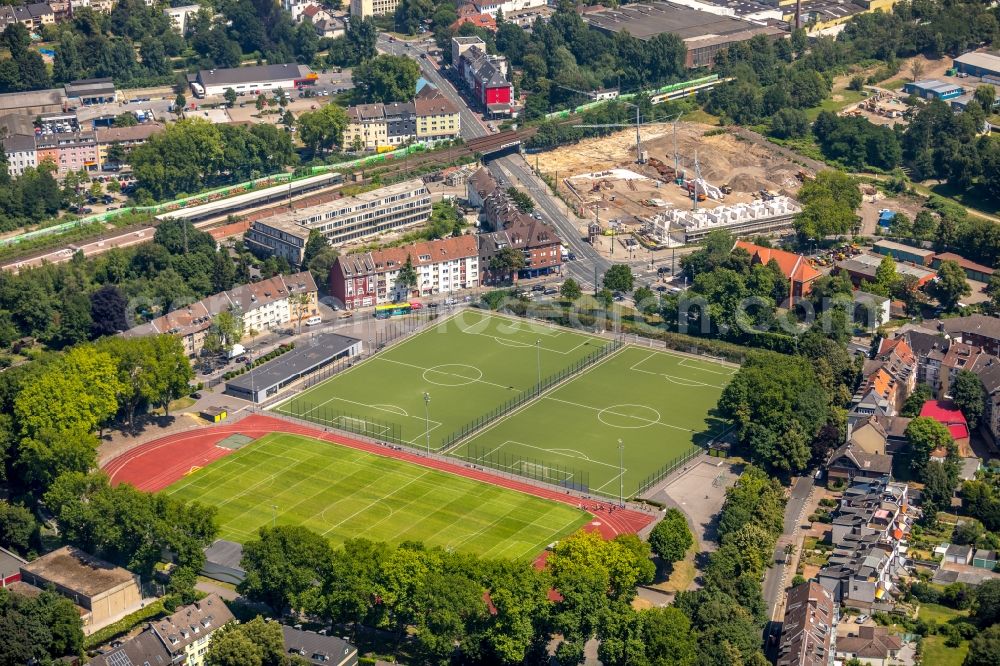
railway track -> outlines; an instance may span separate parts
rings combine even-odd
[[[528,127],[471,139],[462,144],[444,150],[418,154],[401,159],[397,158],[365,167],[354,171],[363,177],[355,179],[345,179],[345,183],[293,200],[292,208],[299,209],[331,201],[339,196],[335,191],[344,185],[369,183],[375,175],[381,179],[390,178],[434,164],[447,164],[463,157],[480,155],[516,145],[534,134],[538,128]],[[17,272],[21,269],[39,265],[42,260],[52,263],[58,263],[69,260],[77,249],[83,248],[87,256],[95,256],[115,247],[122,247],[150,240],[159,221],[154,218],[149,224],[137,225],[125,228],[105,229],[95,235],[70,242],[61,247],[57,245],[46,249],[38,249],[3,260],[0,269]],[[288,209],[287,202],[254,210],[239,216],[242,222],[248,223]],[[216,217],[194,223],[196,228],[206,231],[233,223],[226,212]]]

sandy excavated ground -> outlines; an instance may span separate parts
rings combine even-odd
[[[560,189],[582,214],[589,217],[599,210],[601,220],[631,221],[635,218],[654,214],[659,208],[648,203],[648,199],[659,199],[672,206],[689,207],[693,204],[682,188],[671,182],[663,182],[653,166],[636,164],[635,130],[625,130],[606,137],[589,139],[537,155],[537,164],[542,171],[558,178]],[[761,189],[794,196],[801,184],[796,175],[803,168],[766,149],[741,140],[728,133],[705,136],[705,132],[718,128],[696,123],[678,123],[676,140],[679,167],[689,178],[694,176],[696,154],[702,177],[717,188],[728,184],[734,191],[722,201],[708,200],[698,205],[705,207],[752,201]],[[658,159],[672,168],[674,164],[674,137],[670,126],[642,130],[642,143],[650,158]],[[648,177],[642,180],[628,177],[619,172],[602,177],[580,177],[613,169],[626,169]]]

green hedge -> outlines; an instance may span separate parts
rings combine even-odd
[[[228,372],[223,375],[223,380],[228,380],[241,375],[258,366],[263,364],[295,348],[294,343],[281,343],[277,348],[266,354],[254,360],[252,364],[249,364],[249,368],[245,366],[237,370]]]
[[[164,604],[168,597],[164,597],[152,603],[108,626],[86,637],[84,643],[84,648],[88,650],[99,646],[115,638],[128,632],[141,623],[158,618],[167,614]]]

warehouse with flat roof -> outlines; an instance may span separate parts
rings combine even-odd
[[[916,95],[924,99],[932,99],[947,100],[959,97],[964,93],[964,89],[959,85],[942,82],[936,79],[928,79],[904,84],[903,89],[905,93]]]
[[[954,59],[955,68],[960,72],[971,76],[980,77],[989,76],[996,77],[1000,77],[1000,54],[991,52],[971,52],[962,55]]]
[[[688,68],[703,67],[712,67],[716,53],[732,44],[746,41],[761,33],[773,39],[788,37],[788,33],[780,28],[751,22],[731,16],[713,13],[669,2],[655,1],[623,5],[618,7],[586,12],[582,17],[590,26],[610,36],[620,32],[627,32],[638,39],[645,41],[666,33],[677,35],[687,46],[687,63]]]
[[[223,69],[200,70],[192,84],[192,89],[196,96],[224,95],[226,89],[231,88],[238,93],[249,93],[255,95],[263,92],[284,89],[294,89],[304,85],[316,84],[317,76],[308,66],[295,63],[263,65]]]

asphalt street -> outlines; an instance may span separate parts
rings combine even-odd
[[[577,259],[564,265],[563,274],[587,285],[594,285],[595,266],[600,277],[612,264],[599,255],[591,245],[584,240],[576,224],[567,216],[566,205],[553,195],[546,184],[537,177],[522,155],[509,155],[489,161],[489,167],[494,176],[509,184],[518,181],[529,191],[544,219],[555,227],[568,249],[575,254]],[[429,56],[425,58],[427,48],[433,45],[425,42],[414,42],[390,41],[388,35],[380,34],[377,47],[383,52],[411,57],[419,63],[423,78],[436,87],[460,109],[462,138],[468,139],[487,136],[491,132],[478,113],[469,108],[469,104],[458,92],[452,82],[439,71],[437,62]]]
[[[785,512],[782,537],[778,543],[778,549],[783,548],[786,543],[793,543],[802,517],[801,514],[814,486],[814,480],[810,475],[795,478]],[[763,585],[763,595],[767,605],[769,615],[774,619],[774,614],[783,593],[787,564],[777,563],[768,570]]]

